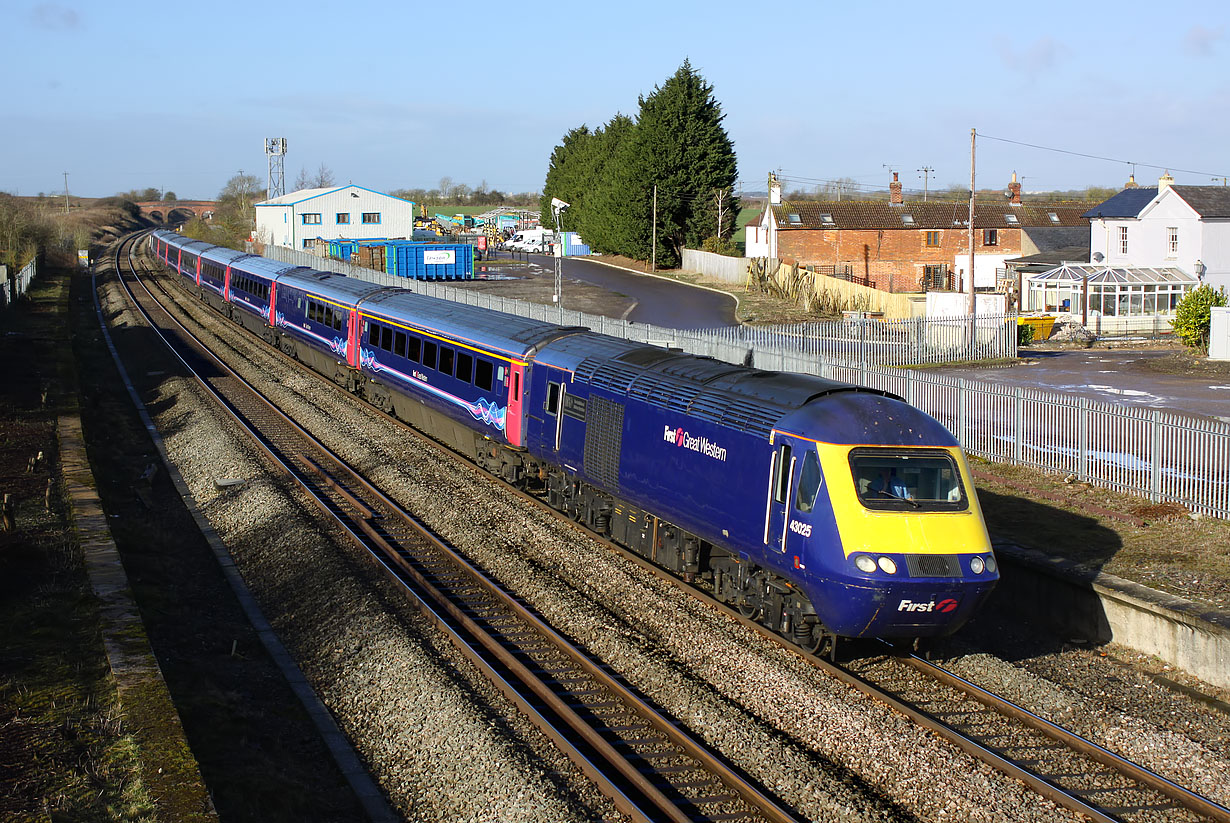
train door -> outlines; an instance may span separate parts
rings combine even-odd
[[[510,365],[509,384],[509,392],[505,420],[505,434],[510,445],[517,446],[525,446],[522,422],[523,418],[523,397],[525,390],[526,364],[513,360]]]
[[[790,532],[791,501],[795,492],[795,479],[798,467],[797,451],[802,451],[801,444],[792,443],[790,439],[779,434],[769,464],[769,482],[765,492],[765,548],[770,557],[785,554]]]

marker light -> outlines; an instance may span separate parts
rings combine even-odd
[[[897,570],[897,567],[895,563],[891,558],[882,556],[878,560],[879,568],[888,574],[895,574]]]
[[[876,565],[874,561],[871,557],[864,555],[860,555],[855,558],[855,566],[861,571],[868,574],[873,573],[876,569]]]
[[[985,567],[985,563],[982,557],[978,556],[974,556],[971,560],[970,566],[973,573],[976,574],[982,574]]]
[[[992,555],[986,558],[986,568],[989,573],[995,573],[997,570],[997,562],[994,556]]]

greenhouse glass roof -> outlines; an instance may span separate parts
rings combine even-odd
[[[1152,284],[1198,284],[1198,279],[1178,268],[1172,267],[1115,267],[1098,264],[1065,263],[1061,266],[1050,270],[1029,276],[1029,281],[1043,281],[1058,283],[1087,281],[1093,283]]]

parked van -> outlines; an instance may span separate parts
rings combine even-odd
[[[548,253],[554,240],[554,232],[540,228],[538,229],[530,229],[519,232],[505,245],[509,250],[539,253]]]

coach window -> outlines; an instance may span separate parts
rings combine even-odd
[[[439,356],[438,371],[445,374],[453,375],[454,367],[454,349],[442,345],[439,349]]]
[[[493,384],[493,364],[487,360],[480,358],[476,360],[474,375],[474,382],[475,386],[484,391],[491,391]]]
[[[473,359],[468,353],[457,351],[455,375],[457,379],[465,383],[469,383],[471,379]]]
[[[404,331],[395,331],[393,353],[398,356],[405,357],[407,349],[407,337]]]
[[[422,341],[417,337],[409,336],[408,359],[419,363],[421,352],[421,347]]]
[[[548,385],[548,393],[544,408],[548,414],[554,415],[558,413],[559,403],[559,396],[561,387],[559,383],[550,382]]]
[[[774,498],[779,503],[786,503],[791,472],[792,452],[791,447],[787,444],[783,444],[780,448],[776,473]]]
[[[437,351],[437,344],[432,341],[424,341],[424,346],[422,363],[425,367],[434,369],[436,365]]]
[[[339,311],[333,311],[333,328],[338,331],[342,330],[345,324],[345,316],[343,312]]]
[[[823,477],[815,450],[809,449],[805,458],[799,481],[798,491],[796,496],[795,505],[796,510],[801,513],[807,513],[812,511],[819,490],[823,481]]]
[[[317,305],[314,301],[309,299],[307,302],[307,309],[306,314],[308,321],[317,322]]]

